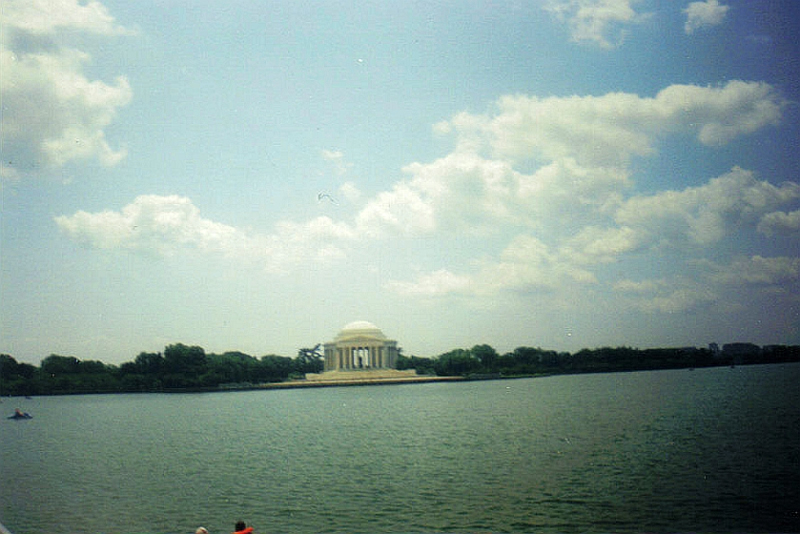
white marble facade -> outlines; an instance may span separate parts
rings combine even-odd
[[[366,369],[395,369],[398,351],[396,341],[388,339],[378,327],[368,321],[355,321],[345,326],[339,333],[334,340],[324,344],[324,371],[332,371]]]

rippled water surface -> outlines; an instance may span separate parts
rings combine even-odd
[[[672,371],[569,376],[501,381],[170,395],[112,395],[5,399],[0,408],[10,414],[17,405],[35,416],[29,421],[0,420],[0,520],[15,533],[189,533],[202,524],[214,534],[230,532],[236,519],[243,518],[259,532],[378,532],[800,531],[800,364]]]

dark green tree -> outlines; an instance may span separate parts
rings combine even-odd
[[[198,346],[188,346],[181,343],[177,343],[166,347],[164,351],[164,366],[166,371],[172,373],[178,373],[188,375],[197,375],[202,370],[206,363],[206,355],[204,349]]]
[[[478,360],[483,368],[484,372],[495,372],[499,355],[494,348],[487,344],[482,344],[480,345],[475,345],[470,352],[472,356]]]
[[[275,355],[267,355],[261,357],[260,361],[261,365],[261,372],[263,373],[261,382],[276,382],[286,380],[294,370],[295,365],[292,359],[287,357]]]
[[[430,358],[418,357],[413,355],[408,357],[399,352],[396,362],[396,368],[400,370],[413,369],[417,370],[417,374],[426,375],[430,375],[435,374],[434,365],[434,360]]]
[[[17,362],[13,357],[7,354],[0,354],[0,395],[29,395],[35,393],[33,381],[38,369],[34,366],[29,364]]]
[[[171,389],[194,388],[202,385],[201,377],[207,373],[207,361],[204,349],[198,346],[189,346],[180,343],[166,346],[164,353],[164,372],[159,376],[165,388]]]
[[[471,351],[463,349],[455,349],[436,357],[434,365],[434,369],[437,375],[442,376],[462,376],[478,372],[481,366],[480,361],[472,356]]]
[[[150,353],[142,352],[135,358],[134,363],[139,374],[144,374],[157,375],[163,371],[164,367],[164,357],[159,353]]]
[[[41,361],[40,370],[45,374],[52,376],[60,376],[80,373],[80,362],[77,358],[52,354]]]
[[[322,354],[320,351],[321,344],[317,343],[313,348],[302,348],[298,350],[298,354],[296,358],[296,372],[304,374],[307,373],[318,373],[322,371],[324,367],[324,359]]]

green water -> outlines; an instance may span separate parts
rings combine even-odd
[[[173,395],[114,395],[5,399],[0,408],[10,415],[17,405],[35,416],[29,421],[0,420],[0,521],[15,533],[189,533],[202,524],[214,534],[229,532],[240,517],[256,527],[256,532],[375,532],[800,531],[800,387],[800,364],[636,373],[568,376],[522,380]]]

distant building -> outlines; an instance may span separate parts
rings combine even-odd
[[[324,344],[324,371],[341,371],[363,369],[395,369],[398,354],[397,341],[388,339],[378,327],[368,321],[355,321],[346,325],[333,340]]]

